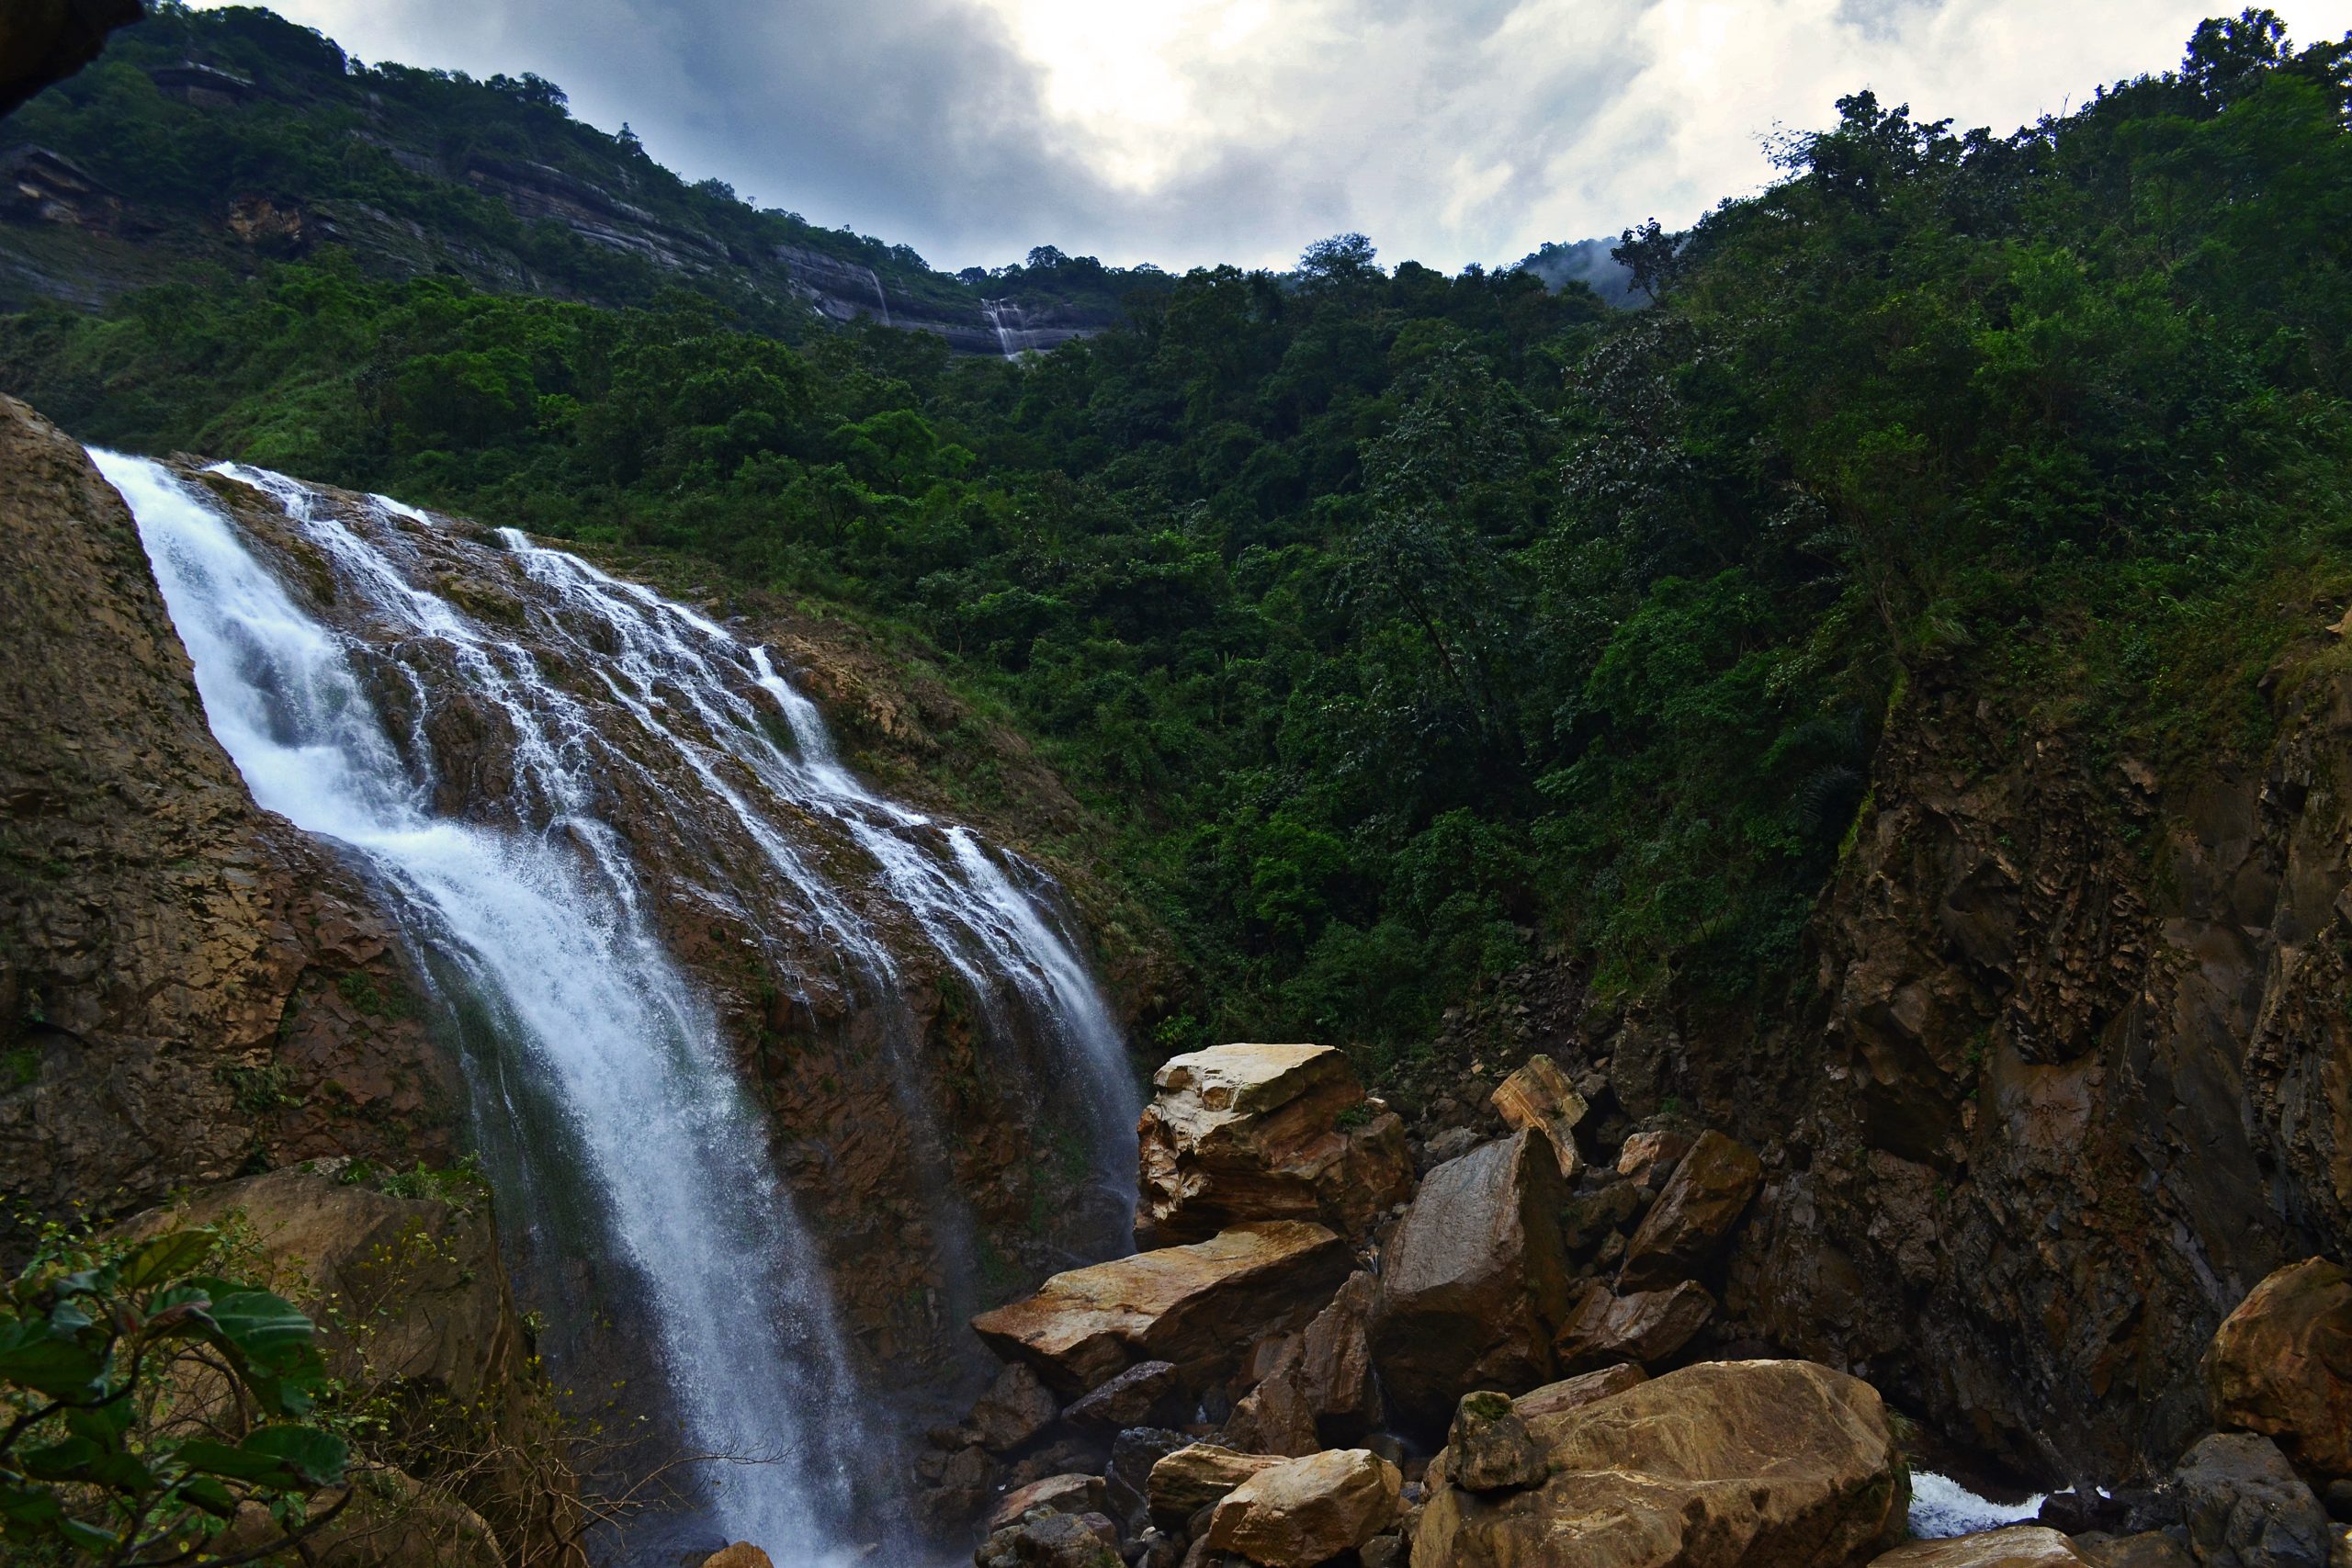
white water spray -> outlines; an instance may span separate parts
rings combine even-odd
[[[389,501],[365,536],[293,481],[253,469],[232,470],[281,505],[292,530],[387,629],[362,640],[307,612],[215,507],[157,464],[100,453],[100,468],[130,501],[213,725],[261,805],[349,848],[381,879],[437,962],[493,1020],[503,1051],[561,1122],[548,1133],[575,1153],[613,1254],[632,1275],[685,1438],[703,1450],[776,1462],[720,1467],[712,1487],[713,1524],[792,1564],[831,1565],[851,1553],[854,1492],[880,1451],[865,1433],[820,1259],[770,1165],[763,1120],[744,1100],[707,1000],[664,947],[628,841],[610,817],[616,780],[653,799],[687,788],[691,811],[736,827],[772,874],[747,883],[718,874],[707,892],[820,940],[873,992],[897,984],[897,965],[860,904],[910,918],[991,1012],[1020,1009],[1084,1085],[1097,1168],[1108,1182],[1131,1176],[1136,1094],[1117,1031],[1058,918],[974,837],[877,797],[842,767],[817,712],[757,649],[692,611],[509,532],[510,568],[543,592],[533,636],[566,672],[424,585],[392,533],[428,520]],[[503,787],[449,810],[427,716],[453,697],[487,710],[512,744]],[[852,898],[820,874],[796,843],[796,823],[830,822],[868,858],[877,886]],[[412,721],[398,733],[370,694],[369,675],[408,694]],[[789,745],[763,718],[772,706]]]

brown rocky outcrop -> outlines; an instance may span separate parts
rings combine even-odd
[[[2277,1271],[2264,1280],[2220,1326],[2207,1353],[2203,1369],[2214,1425],[2270,1436],[2301,1470],[2324,1478],[2352,1477],[2352,1275],[2326,1259],[2313,1258]]]
[[[1320,1222],[1344,1236],[1356,1237],[1410,1190],[1411,1170],[1401,1121],[1391,1112],[1367,1113],[1364,1093],[1344,1055],[1329,1045],[1230,1044],[1172,1058],[1154,1076],[1156,1094],[1139,1122],[1138,1245],[1159,1247],[1204,1239],[1236,1220],[1293,1219]]]
[[[429,1041],[390,929],[333,853],[254,805],[212,735],[128,510],[75,444],[20,403],[0,398],[0,1191],[45,1213],[82,1204],[102,1215],[124,1213],[183,1187],[218,1182],[243,1169],[341,1154],[397,1165],[449,1162],[463,1094],[453,1066]]]
[[[1588,1372],[1532,1390],[1512,1401],[1515,1409],[1524,1421],[1559,1415],[1613,1396],[1648,1380],[1645,1371],[1639,1365],[1625,1363]]]
[[[1662,1361],[1684,1348],[1709,1322],[1717,1305],[1710,1292],[1688,1280],[1669,1289],[1617,1295],[1600,1284],[1590,1285],[1568,1315],[1555,1345],[1561,1369],[1579,1371],[1628,1360],[1645,1365]]]
[[[2191,1548],[2202,1568],[2321,1568],[2329,1562],[2332,1535],[2323,1506],[2270,1439],[2255,1434],[2215,1434],[2199,1441],[2185,1455],[2173,1481]]]
[[[1673,1173],[1628,1244],[1620,1286],[1630,1292],[1656,1290],[1695,1278],[1713,1261],[1761,1183],[1762,1168],[1756,1153],[1718,1132],[1703,1133],[1676,1164]]]
[[[1210,1551],[1236,1552],[1266,1568],[1315,1568],[1358,1547],[1388,1527],[1397,1512],[1402,1476],[1396,1466],[1363,1449],[1321,1451],[1269,1466],[1242,1482],[1216,1505],[1206,1539]]]
[[[110,32],[140,19],[145,12],[141,0],[14,0],[0,10],[0,115],[5,115],[45,87],[74,73],[99,55]]]
[[[1198,1381],[1268,1333],[1295,1326],[1329,1301],[1349,1269],[1347,1245],[1323,1226],[1292,1220],[1239,1224],[1206,1242],[1148,1252],[1052,1277],[1034,1297],[979,1314],[971,1325],[1000,1357],[1025,1361],[1051,1386],[1069,1394],[1083,1393],[1137,1361],[1159,1359],[1199,1372]]]
[[[2266,737],[2257,746],[2211,746],[2154,762],[2094,745],[2058,718],[2023,715],[1950,671],[1919,671],[1879,748],[1871,801],[1813,926],[1813,991],[1826,999],[1802,1021],[1692,1041],[1679,1086],[1767,1154],[1770,1178],[1737,1242],[1724,1308],[1789,1350],[1862,1371],[1935,1425],[2045,1477],[2109,1481],[2168,1464],[2207,1419],[2199,1359],[2219,1323],[2266,1274],[2300,1258],[2339,1252],[2352,1234],[2352,669],[2323,634],[2342,605],[2281,604],[2311,629],[2246,695]]]
[[[2065,1536],[2054,1529],[2038,1526],[2018,1526],[1954,1539],[1916,1541],[1878,1557],[1871,1568],[2080,1568],[2086,1561]]]
[[[1523,1390],[1547,1380],[1554,1366],[1552,1337],[1566,1315],[1568,1281],[1557,1219],[1566,1198],[1550,1140],[1541,1132],[1524,1131],[1480,1148],[1430,1173],[1385,1254],[1373,1340],[1374,1359],[1391,1403],[1404,1418],[1432,1428],[1449,1419],[1464,1388]]]
[[[1547,1451],[1550,1477],[1535,1488],[1476,1495],[1436,1474],[1412,1551],[1413,1568],[1494,1568],[1545,1562],[1577,1563],[1581,1568],[1779,1568],[1782,1563],[1837,1568],[1864,1563],[1901,1538],[1908,1495],[1899,1455],[1877,1393],[1860,1381],[1807,1362],[1703,1363],[1527,1425]]]

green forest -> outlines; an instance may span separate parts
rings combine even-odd
[[[1409,1051],[1479,982],[1562,952],[1605,998],[1770,1006],[1797,986],[1804,924],[1859,820],[1881,728],[1913,692],[1956,679],[2157,759],[2260,741],[2256,681],[2293,628],[2272,607],[2352,574],[2352,42],[2294,49],[2267,11],[2200,27],[2178,71],[2102,90],[2075,112],[2007,135],[1959,130],[1858,93],[1827,129],[1778,142],[1779,181],[1678,234],[1649,226],[1624,237],[1643,308],[1619,310],[1514,271],[1441,275],[1346,234],[1313,246],[1288,274],[1212,268],[1125,293],[1124,326],[1018,364],[951,355],[940,339],[872,327],[786,330],[764,304],[642,276],[634,262],[565,252],[580,299],[486,292],[447,278],[383,279],[331,249],[237,278],[209,273],[127,295],[96,315],[51,306],[0,320],[6,385],[90,443],[243,459],[560,538],[661,551],[890,629],[1016,720],[1116,836],[1112,874],[1168,921],[1193,982],[1158,1022],[1162,1045],[1296,1036]],[[112,60],[36,108],[40,141],[175,112]],[[452,102],[562,118],[560,94],[437,80]],[[364,193],[398,172],[344,157],[279,177]],[[212,171],[295,155],[273,140],[189,153]]]

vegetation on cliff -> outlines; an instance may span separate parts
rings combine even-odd
[[[1468,987],[1555,942],[1620,995],[1674,984],[1724,999],[1787,986],[1802,925],[1864,800],[1877,728],[1923,666],[1963,663],[1984,690],[2067,709],[2094,733],[2154,754],[2252,738],[2254,682],[2294,623],[2276,609],[2344,586],[2352,532],[2352,42],[2290,51],[2274,17],[2252,12],[2199,28],[2183,65],[2013,135],[1963,134],[1858,94],[1831,130],[1782,142],[1784,179],[1678,235],[1635,234],[1627,249],[1653,308],[1622,314],[1522,275],[1380,268],[1359,237],[1318,244],[1294,276],[1204,269],[1133,301],[1130,325],[1018,367],[950,355],[935,338],[869,329],[786,344],[740,303],[672,288],[623,309],[370,277],[337,254],[134,295],[96,317],[48,308],[0,322],[9,383],[88,440],[239,457],[560,536],[690,552],[739,577],[891,622],[1015,713],[1118,834],[1121,869],[1172,921],[1201,984],[1162,1027],[1170,1045],[1224,1030],[1412,1043]],[[71,91],[131,91],[100,70]],[[338,176],[270,168],[280,185]]]

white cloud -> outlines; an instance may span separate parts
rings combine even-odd
[[[1370,232],[1390,260],[1410,256],[1442,267],[1512,259],[1544,242],[1610,232],[1654,213],[1676,225],[1770,177],[1761,140],[1777,128],[1825,125],[1839,95],[1866,86],[1928,117],[2007,130],[2081,100],[2102,83],[2174,64],[2197,21],[2240,0],[283,0],[280,7],[365,56],[487,72],[535,70],[566,85],[583,117],[610,127],[628,118],[654,153],[695,178],[714,173],[763,201],[913,244],[943,265],[1006,259],[1045,242],[1115,261],[1286,263],[1309,241],[1345,228]],[[2278,7],[2304,41],[2352,30],[2352,0],[2288,0]]]

